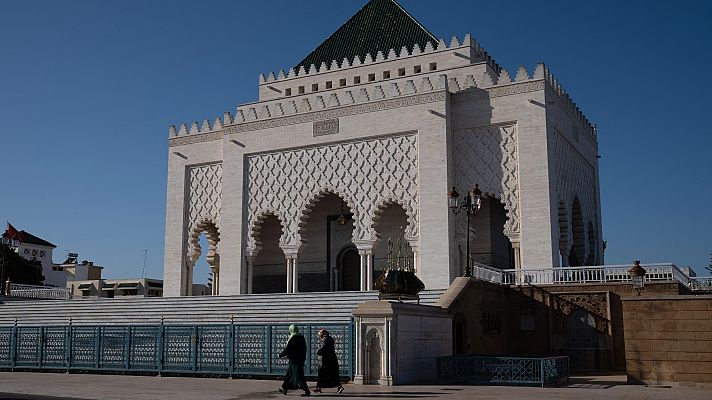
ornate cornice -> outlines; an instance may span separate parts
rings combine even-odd
[[[192,144],[202,142],[223,139],[223,130],[204,133],[196,134],[191,134],[170,138],[168,143],[169,147]]]
[[[410,106],[422,104],[426,104],[445,100],[447,93],[444,91],[434,92],[379,101],[349,106],[297,115],[267,119],[262,121],[257,121],[237,124],[228,126],[224,129],[225,134],[239,133],[296,124],[341,117]]]
[[[482,89],[476,88],[455,93],[452,97],[452,103],[455,104],[465,103],[478,100],[505,96],[531,92],[541,90],[543,90],[545,86],[544,80],[538,80],[534,81],[529,81]]]

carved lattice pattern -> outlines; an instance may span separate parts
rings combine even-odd
[[[199,342],[197,360],[197,371],[229,372],[229,357],[230,325],[222,325],[220,326],[208,326],[198,327],[198,334]]]
[[[0,327],[0,366],[5,367],[10,366],[11,360],[12,339],[13,329],[8,327]]]
[[[203,373],[208,374],[262,376],[284,374],[288,359],[279,359],[278,354],[285,348],[289,334],[287,325],[225,325],[149,326],[61,326],[0,328],[0,367],[62,368],[103,371],[162,371],[180,373]],[[319,366],[316,351],[318,344],[317,331],[323,328],[329,330],[334,338],[342,376],[351,376],[353,357],[352,324],[305,324],[300,326],[300,330],[307,340],[307,359],[304,372],[310,376],[316,376]],[[67,350],[70,354],[70,366],[66,362]]]
[[[526,358],[474,356],[449,356],[438,358],[437,363],[438,379],[439,383],[466,382],[480,384],[532,385],[543,386],[550,383],[566,380],[568,376],[568,362],[567,357]]]
[[[92,368],[96,367],[97,352],[98,327],[74,326],[72,330],[71,367],[81,367]]]
[[[459,130],[454,133],[454,151],[456,178],[456,185],[458,189],[463,191],[471,189],[477,184],[484,193],[493,195],[503,203],[508,213],[508,219],[505,224],[504,233],[511,237],[520,233],[520,224],[517,137],[517,125],[493,125],[484,127]],[[464,235],[466,227],[464,218],[457,218],[458,232]]]
[[[194,327],[190,326],[164,326],[163,349],[164,370],[183,371],[193,369],[195,350],[195,345],[197,341],[197,337]]]
[[[248,156],[247,167],[248,182],[247,219],[251,232],[255,227],[261,216],[268,213],[276,215],[285,228],[279,245],[298,247],[301,243],[300,224],[312,201],[325,192],[335,193],[343,199],[354,214],[355,224],[353,240],[376,240],[376,234],[371,225],[378,206],[389,201],[395,201],[403,206],[409,219],[406,235],[413,238],[418,237],[418,143],[415,133],[396,136]],[[259,247],[251,233],[248,237],[248,251],[253,252]]]
[[[269,337],[267,327],[263,326],[246,326],[235,326],[234,349],[234,362],[235,370],[245,373],[268,373],[268,363],[270,363],[268,341]]]
[[[102,327],[101,332],[100,366],[104,368],[123,368],[125,364],[125,350],[127,331],[128,327]]]
[[[157,358],[160,353],[159,342],[159,327],[131,327],[130,348],[130,369],[145,370],[152,370],[157,369]]]
[[[198,225],[206,221],[210,221],[218,230],[220,226],[220,217],[222,190],[222,163],[215,163],[206,165],[196,166],[189,168],[187,172],[186,194],[187,212],[186,233],[183,237],[190,238],[193,234],[194,230],[199,229]],[[187,254],[190,259],[196,251],[194,241],[187,239]]]
[[[59,327],[45,327],[43,334],[42,365],[44,367],[64,367],[66,364],[66,342],[67,328],[61,326]]]
[[[41,327],[19,327],[17,331],[16,344],[16,365],[21,366],[39,366],[41,342]]]
[[[593,222],[597,226],[596,185],[594,167],[570,145],[559,132],[555,132],[553,167],[558,201],[563,201],[566,208],[566,215],[570,217],[574,200],[578,198],[583,216],[583,223]],[[573,242],[573,230],[569,225],[566,241],[569,245]],[[589,248],[591,244],[584,244],[586,248],[586,254],[597,250]]]

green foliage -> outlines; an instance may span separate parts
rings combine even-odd
[[[28,260],[22,257],[5,244],[0,244],[0,267],[2,274],[1,279],[5,281],[9,278],[12,283],[35,285],[41,285],[45,278],[42,274],[42,266],[39,260]]]
[[[712,251],[710,254],[710,262],[708,266],[706,267],[705,268],[711,276],[712,274]]]

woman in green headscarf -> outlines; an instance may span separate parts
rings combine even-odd
[[[290,335],[286,347],[279,355],[280,358],[287,356],[289,361],[288,368],[282,386],[279,391],[286,395],[289,389],[300,388],[304,390],[303,396],[309,396],[310,392],[305,379],[304,372],[304,365],[306,358],[306,350],[307,350],[305,338],[301,335],[297,326],[293,324],[289,326]]]

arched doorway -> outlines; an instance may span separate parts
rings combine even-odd
[[[388,248],[388,240],[390,239],[394,247],[394,251],[398,251],[396,247],[400,241],[403,251],[402,255],[410,266],[415,265],[414,254],[409,242],[405,239],[405,232],[409,224],[408,216],[405,210],[401,204],[395,202],[391,202],[383,205],[377,210],[373,225],[378,238],[373,247],[373,267],[372,280],[371,284],[384,273],[387,264]]]
[[[341,276],[343,272],[341,268],[342,258],[346,257],[345,261],[348,265],[353,258],[353,254],[344,252],[346,248],[353,248],[356,253],[357,262],[361,262],[352,240],[354,225],[354,219],[347,201],[340,196],[329,191],[324,191],[315,195],[305,209],[301,218],[299,231],[302,243],[297,263],[299,267],[299,292],[313,292],[343,290],[359,290],[359,288],[353,289],[344,289]]]
[[[353,246],[347,246],[340,251],[339,253],[337,265],[339,277],[338,281],[339,285],[338,290],[345,291],[356,291],[360,290],[360,256],[357,249]]]
[[[251,268],[252,278],[251,282],[252,286],[252,293],[282,293],[286,292],[286,275],[285,256],[283,251],[278,244],[283,232],[283,228],[279,219],[274,214],[269,214],[262,219],[259,226],[254,233],[256,240],[259,244],[259,248],[253,256]]]
[[[183,281],[183,287],[182,292],[186,295],[219,295],[219,289],[220,270],[219,241],[219,234],[217,226],[211,219],[204,219],[197,223],[191,231],[186,262],[186,271]],[[196,264],[200,269],[202,264],[207,264],[209,271],[201,274],[195,275]],[[204,258],[201,258],[204,246],[208,248]],[[204,261],[199,263],[200,260]]]

